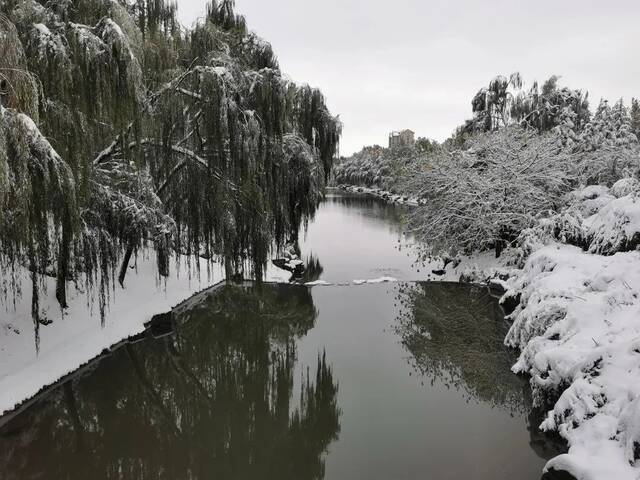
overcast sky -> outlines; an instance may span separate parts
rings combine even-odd
[[[592,106],[602,97],[610,99],[640,97],[640,0],[351,0],[236,0],[236,10],[246,16],[250,28],[272,43],[283,71],[296,81],[310,84],[323,90],[333,114],[340,114],[344,127],[341,154],[352,154],[364,145],[387,144],[388,131],[410,128],[420,135],[444,141],[471,113],[470,101],[474,94],[497,74],[522,73],[526,81],[543,80],[553,74],[561,75],[563,85],[589,90]],[[181,19],[187,26],[204,12],[205,0],[178,0]]]

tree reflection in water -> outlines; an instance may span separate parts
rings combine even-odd
[[[487,288],[473,285],[438,283],[399,284],[396,299],[398,303],[398,316],[395,327],[403,345],[411,355],[410,362],[415,370],[434,384],[439,381],[448,388],[452,387],[465,393],[469,401],[487,404],[494,408],[507,409],[511,414],[525,417],[530,436],[530,446],[539,457],[547,460],[566,451],[566,443],[560,439],[540,431],[538,427],[543,419],[544,411],[533,407],[527,379],[513,374],[510,369],[518,356],[502,344],[509,326],[497,300],[491,296]]]
[[[241,287],[224,286],[165,316],[151,331],[164,337],[129,344],[103,360],[89,373],[66,383],[0,429],[0,468],[6,480],[31,478],[80,479],[256,479],[319,479],[324,477],[324,455],[330,443],[338,438],[340,412],[337,405],[337,385],[324,355],[318,358],[316,374],[304,376],[300,399],[292,400],[297,339],[313,327],[317,314],[307,287],[262,285]]]
[[[323,208],[330,208],[334,205],[345,207],[351,212],[356,212],[364,216],[377,223],[390,226],[392,230],[399,233],[403,215],[406,211],[405,207],[398,204],[392,205],[388,202],[379,198],[366,194],[341,192],[336,195],[327,195]]]
[[[432,384],[436,381],[463,391],[472,399],[496,407],[509,409],[514,413],[524,413],[530,409],[525,393],[528,389],[526,382],[514,375],[510,369],[516,359],[515,354],[504,347],[503,342],[508,327],[497,301],[491,296],[486,288],[457,284],[422,283],[418,284],[403,284],[399,286],[398,300],[400,305],[396,328],[403,344],[410,354],[413,367],[421,374],[431,380]]]

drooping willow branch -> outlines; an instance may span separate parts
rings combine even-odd
[[[282,75],[270,45],[248,31],[243,18],[233,13],[232,2],[210,4],[204,19],[191,30],[178,30],[174,3],[162,0],[122,2],[82,0],[70,7],[65,0],[22,2],[5,0],[7,15],[0,20],[0,71],[25,71],[40,84],[38,95],[21,95],[13,81],[7,88],[7,107],[13,110],[0,119],[0,200],[9,199],[0,222],[0,263],[10,265],[32,265],[34,285],[34,318],[38,318],[38,288],[44,288],[44,274],[57,277],[56,297],[63,308],[68,305],[66,288],[69,281],[82,282],[92,300],[97,290],[102,321],[116,272],[122,284],[134,252],[141,248],[156,250],[159,275],[168,275],[169,258],[175,253],[192,258],[222,259],[229,274],[243,273],[248,264],[251,274],[259,278],[272,250],[280,248],[316,209],[336,155],[341,123],[330,115],[321,92],[308,86],[299,87]],[[25,112],[36,121],[28,125],[18,113]]]

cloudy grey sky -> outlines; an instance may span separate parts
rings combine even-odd
[[[470,115],[470,101],[473,95],[495,75],[520,71],[527,81],[543,80],[553,74],[562,75],[561,84],[590,91],[592,107],[601,98],[640,97],[640,0],[341,0],[236,0],[236,10],[246,15],[250,28],[272,43],[284,72],[297,81],[321,88],[333,113],[340,115],[345,127],[340,153],[350,154],[365,145],[386,144],[388,131],[410,127],[421,136],[443,140]],[[204,12],[205,0],[178,0],[181,18],[187,26]]]

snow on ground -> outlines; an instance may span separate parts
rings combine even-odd
[[[47,277],[47,290],[41,299],[41,310],[45,319],[53,320],[49,326],[40,325],[40,352],[36,353],[33,322],[31,316],[31,286],[26,270],[18,274],[22,284],[22,293],[14,308],[11,301],[0,303],[0,396],[0,415],[13,409],[22,402],[31,398],[42,389],[77,369],[121,341],[144,331],[144,325],[155,315],[166,312],[198,292],[208,288],[224,279],[224,269],[217,263],[207,272],[206,262],[202,260],[200,279],[194,271],[189,275],[184,261],[179,270],[172,264],[172,275],[166,279],[158,280],[155,255],[138,257],[136,270],[132,270],[127,274],[124,290],[117,284],[115,294],[108,306],[104,327],[102,327],[97,305],[89,306],[86,295],[69,286],[69,308],[63,315],[55,299],[55,280]],[[267,281],[281,282],[288,281],[289,273],[270,266],[267,270]]]
[[[303,285],[307,286],[332,286],[333,284],[323,280],[315,280],[317,281],[308,282]]]

